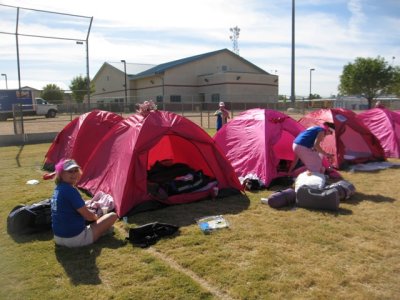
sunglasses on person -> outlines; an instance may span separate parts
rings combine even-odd
[[[65,172],[72,174],[79,172],[79,169],[77,168],[69,170],[68,170]]]

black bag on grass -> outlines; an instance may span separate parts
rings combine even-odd
[[[144,248],[154,244],[162,237],[170,236],[178,232],[179,228],[178,226],[162,223],[155,222],[147,224],[134,228],[129,229],[129,237],[126,239],[135,245]]]
[[[7,232],[10,234],[27,234],[39,232],[44,231],[51,229],[52,222],[51,217],[51,206],[50,199],[48,199],[29,205],[19,205],[13,208],[9,214],[7,218]]]
[[[311,187],[304,185],[299,187],[296,193],[296,201],[298,206],[304,208],[323,210],[329,210],[336,211],[339,209],[340,199],[339,191],[335,188],[326,188],[320,189]]]
[[[339,190],[340,194],[340,200],[346,200],[350,198],[351,196],[355,194],[356,190],[355,186],[351,183],[349,181],[343,180],[341,180],[328,186],[330,188],[336,188]]]

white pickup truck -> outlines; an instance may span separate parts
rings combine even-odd
[[[47,117],[45,118],[55,118],[58,111],[57,105],[49,103],[45,100],[41,98],[35,98],[35,102],[33,106],[36,113],[35,115],[43,115]]]

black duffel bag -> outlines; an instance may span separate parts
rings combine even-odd
[[[19,205],[13,208],[9,214],[7,218],[7,232],[10,234],[27,234],[50,230],[52,225],[51,212],[51,206],[50,199],[48,199],[29,205]]]
[[[129,229],[129,235],[126,239],[135,245],[143,248],[148,247],[156,243],[159,239],[176,234],[179,230],[178,226],[163,223],[153,222],[154,223],[149,223],[138,227]]]
[[[299,207],[311,209],[326,210],[336,211],[339,210],[340,199],[340,195],[338,191],[335,187],[331,188],[324,188],[320,189],[307,186],[308,185],[304,185],[299,187],[296,193],[296,202]]]

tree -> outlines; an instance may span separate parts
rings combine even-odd
[[[314,99],[321,99],[321,96],[318,94],[310,94],[309,99],[309,100]]]
[[[59,87],[55,84],[47,84],[46,86],[42,88],[41,97],[46,100],[50,102],[57,103],[62,103],[64,99],[64,91]]]
[[[287,96],[285,95],[278,95],[278,99],[281,100],[288,100]]]
[[[373,99],[382,94],[388,92],[393,81],[393,68],[382,58],[378,56],[377,58],[356,58],[355,63],[350,63],[344,66],[342,75],[340,77],[340,81],[339,90],[341,94],[348,95],[361,95],[368,99],[368,107],[371,108]]]
[[[396,66],[393,70],[393,80],[389,90],[389,92],[394,94],[399,97],[400,97],[400,67],[398,66]]]
[[[69,87],[72,92],[72,98],[78,103],[82,103],[84,99],[84,98],[87,94],[87,77],[84,77],[81,75],[78,76],[73,78]],[[94,86],[91,82],[90,85],[90,94],[92,94],[95,90]]]

